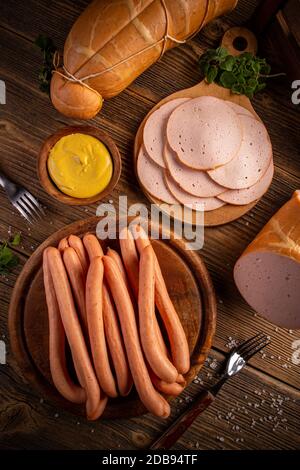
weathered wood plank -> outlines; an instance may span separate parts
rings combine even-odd
[[[174,402],[172,416],[165,422],[148,415],[130,420],[100,421],[91,423],[54,407],[35,394],[24,384],[20,384],[19,377],[11,371],[2,374],[2,385],[0,393],[1,432],[2,438],[1,448],[48,449],[119,449],[146,448],[193,398],[202,385],[206,387],[213,383],[216,377],[215,364],[219,365],[223,358],[220,354],[212,353],[210,361],[201,373],[201,386],[195,383],[178,399]],[[229,449],[296,449],[299,445],[298,423],[299,401],[291,389],[287,391],[280,382],[266,380],[265,376],[248,369],[226,384],[214,404],[200,417],[176,445],[174,449],[216,449],[220,448]],[[18,397],[16,402],[16,392]]]

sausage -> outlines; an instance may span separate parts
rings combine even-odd
[[[119,240],[123,261],[125,266],[130,285],[134,294],[136,301],[138,301],[139,277],[139,260],[133,236],[131,232],[126,227],[121,230]],[[159,347],[164,355],[167,356],[168,352],[159,327],[157,320],[155,315],[155,326],[157,337]]]
[[[183,328],[177,313],[169,296],[167,288],[156,256],[154,252],[155,262],[155,299],[156,305],[166,328],[170,342],[173,362],[179,373],[184,374],[190,369],[190,360],[189,349],[187,339]],[[141,226],[135,228],[140,234],[140,236],[136,238],[136,245],[140,254],[146,246],[150,245],[150,241]]]
[[[65,352],[65,334],[63,325],[61,320],[58,303],[56,298],[54,286],[48,265],[47,254],[47,248],[43,254],[43,271],[46,300],[48,310],[49,328],[49,358],[51,375],[55,386],[62,396],[73,403],[84,403],[86,400],[86,394],[83,388],[73,383],[73,382],[69,375],[67,368]]]
[[[263,123],[252,117],[241,115],[239,117],[243,130],[243,139],[239,151],[230,162],[225,165],[209,171],[208,173],[211,178],[219,184],[230,189],[243,189],[251,187],[259,181],[266,172],[272,160],[272,147],[268,133]]]
[[[88,254],[90,262],[93,258],[98,256],[101,257],[104,255],[102,248],[98,239],[95,235],[89,233],[83,236],[83,243],[86,250]]]
[[[70,286],[65,268],[59,250],[50,246],[47,250],[47,255],[48,263],[53,282],[62,321],[78,373],[84,385],[87,397],[86,408],[88,419],[97,419],[104,408],[104,403],[100,404],[101,398],[101,391],[91,363],[80,325],[77,315]],[[103,400],[107,400],[104,396]]]
[[[200,96],[185,102],[174,110],[168,120],[166,130],[166,140],[181,162],[187,166],[199,170],[208,170],[224,165],[232,160],[239,150],[243,134],[242,127],[240,121],[243,116],[238,116],[236,112],[229,107],[224,100],[211,96]]]
[[[88,326],[89,335],[95,371],[101,387],[108,396],[113,397],[118,396],[114,378],[110,366],[104,331],[102,299],[103,275],[103,264],[100,257],[94,257],[91,262],[88,270],[86,284],[86,307]]]
[[[88,262],[86,254],[83,243],[80,237],[74,235],[70,235],[68,239],[68,242],[70,246],[71,247],[75,250],[82,265],[83,270],[85,277],[88,269]]]
[[[85,300],[85,277],[82,265],[76,252],[72,247],[68,247],[64,249],[63,255],[63,259],[66,269],[72,288],[73,293],[78,310],[80,315],[81,325],[86,337],[88,332],[86,311]]]
[[[66,237],[62,239],[61,239],[58,245],[58,249],[62,254],[64,250],[64,249],[68,247],[69,247],[68,239]]]
[[[164,417],[168,417],[170,413],[170,407],[166,400],[155,390],[150,379],[149,374],[144,359],[139,339],[134,310],[126,285],[118,268],[114,260],[108,256],[104,256],[103,260],[105,276],[114,300],[117,310],[120,322],[130,368],[135,385],[140,398],[143,403],[148,410],[157,416]]]
[[[158,165],[150,158],[145,150],[144,146],[142,145],[139,151],[137,159],[137,172],[140,184],[146,191],[154,197],[166,203],[171,204],[178,204],[178,202],[169,190],[165,182],[164,177],[164,169]]]
[[[213,197],[225,191],[225,189],[212,180],[208,175],[206,171],[198,171],[188,167],[179,161],[175,152],[171,149],[166,142],[164,149],[164,158],[166,162],[167,169],[174,182],[176,182],[178,186],[189,194],[199,197]]]
[[[172,383],[176,381],[178,374],[176,369],[166,356],[163,355],[157,346],[155,322],[155,261],[153,248],[149,245],[142,250],[140,257],[138,306],[139,314],[139,327],[142,346],[147,360],[151,368],[159,378],[168,383]]]
[[[181,104],[188,100],[190,98],[178,98],[169,101],[161,106],[156,110],[147,118],[143,131],[143,143],[146,151],[150,158],[158,165],[163,168],[167,167],[166,166],[163,157],[163,152],[165,140],[165,136],[166,126],[168,119],[173,111]]]
[[[118,252],[108,247],[107,251],[107,255],[111,257],[115,261],[118,266],[126,285],[132,301],[135,306],[135,298],[131,287],[129,283],[124,265],[121,257]]]
[[[106,338],[115,371],[115,374],[117,379],[118,389],[121,396],[127,396],[132,388],[132,378],[128,363],[124,343],[121,334],[117,316],[113,302],[109,291],[106,285],[103,285],[103,317],[105,333]]]
[[[149,371],[150,378],[155,388],[159,391],[167,395],[172,396],[178,396],[184,390],[184,386],[179,384],[178,382],[170,383],[168,383],[158,378],[154,372],[150,369],[148,369]]]
[[[295,330],[300,328],[300,317],[299,313],[300,297],[300,204],[300,191],[296,190],[290,200],[279,209],[265,225],[236,262],[233,273],[236,285],[241,294],[252,308],[269,321],[283,328]]]
[[[123,341],[119,330],[119,326],[114,306],[106,284],[104,280],[102,293],[103,297],[103,314],[104,328],[110,353],[115,370],[119,391],[122,396],[126,395],[130,392],[132,385],[132,380],[126,357]],[[98,256],[103,257],[103,250],[96,236],[92,234],[86,234],[83,239],[84,244],[88,253],[91,263],[94,258]]]

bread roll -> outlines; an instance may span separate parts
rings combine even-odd
[[[232,9],[236,4],[238,0],[94,0],[79,17],[71,29],[65,44],[63,57],[64,67],[53,74],[50,93],[52,102],[56,109],[67,116],[75,118],[89,119],[95,116],[101,108],[103,99],[111,98],[121,92],[137,77],[151,65],[160,58],[164,52],[190,37],[210,20]],[[169,38],[164,40],[167,33]]]

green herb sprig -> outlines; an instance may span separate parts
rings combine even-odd
[[[50,94],[50,83],[52,75],[52,72],[54,68],[54,56],[57,51],[56,47],[51,39],[43,35],[39,35],[35,41],[35,43],[40,49],[43,55],[43,64],[39,72],[38,78],[40,83],[39,87],[41,91]]]
[[[215,83],[229,89],[236,94],[243,94],[250,98],[256,93],[264,89],[266,85],[265,78],[278,76],[283,74],[270,75],[270,66],[266,61],[266,59],[262,59],[248,52],[245,52],[237,56],[232,56],[223,46],[216,49],[208,49],[200,58],[199,63],[200,69],[208,83]]]
[[[10,272],[14,267],[18,265],[19,261],[19,259],[17,255],[9,248],[7,240],[1,244],[0,245],[0,275],[6,274]],[[10,243],[10,245],[15,247],[20,245],[21,239],[21,235],[20,233],[16,233],[13,237]]]

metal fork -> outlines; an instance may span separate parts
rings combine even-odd
[[[255,336],[242,343],[231,352],[227,361],[225,371],[220,379],[210,390],[206,390],[199,393],[191,407],[184,411],[171,425],[162,435],[162,436],[151,445],[149,449],[169,449],[176,442],[195,420],[214,400],[217,394],[226,381],[243,369],[243,368],[250,359],[261,350],[270,343],[269,339],[264,333],[260,333]]]
[[[6,193],[8,198],[13,205],[30,224],[32,224],[42,218],[45,214],[43,209],[37,199],[28,191],[25,188],[14,183],[10,180],[0,171],[0,184],[4,189]]]

